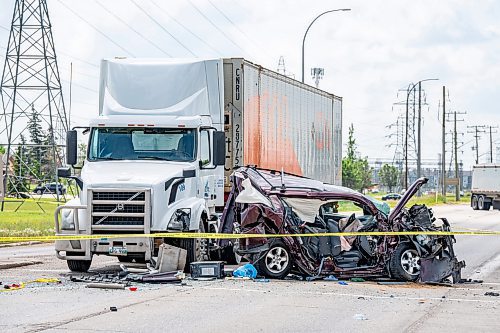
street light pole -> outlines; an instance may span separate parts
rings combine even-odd
[[[303,38],[302,47],[302,83],[304,83],[304,72],[305,74],[304,67],[304,52],[305,40],[308,32],[310,28],[317,19],[324,15],[328,13],[339,11],[349,11],[352,9],[333,9],[335,10],[330,10],[323,12],[314,18],[314,19],[309,25],[307,28]]]
[[[434,78],[430,78],[428,79],[424,79],[419,81],[414,84],[412,83],[408,86],[406,104],[406,113],[405,136],[405,188],[408,189],[408,131],[409,109],[409,97],[410,93],[414,90],[417,85],[419,86],[419,102],[418,123],[418,127],[417,131],[418,135],[417,160],[417,178],[420,178],[421,168],[421,100],[420,102],[421,94],[421,83],[427,81],[434,81],[440,79]]]

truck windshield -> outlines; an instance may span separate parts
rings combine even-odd
[[[150,128],[133,128],[135,127],[113,128],[107,127],[105,128],[93,128],[88,153],[88,159],[92,161],[105,160],[134,160],[147,159],[177,161],[194,161],[196,157],[195,133],[195,129]]]

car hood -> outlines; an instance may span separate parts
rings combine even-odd
[[[389,215],[389,221],[392,221],[395,217],[399,215],[402,209],[421,187],[423,185],[427,183],[429,179],[425,177],[421,177],[414,182],[399,201],[396,206],[391,212]]]
[[[95,186],[109,186],[119,184],[123,184],[139,186],[151,186],[162,182],[173,177],[182,175],[183,170],[192,168],[189,163],[182,163],[151,161],[147,161],[104,161],[87,163],[82,171],[82,178],[85,184]]]

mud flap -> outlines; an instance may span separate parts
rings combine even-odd
[[[421,258],[420,263],[420,281],[424,283],[429,282],[441,282],[448,277],[451,276],[453,280],[453,283],[458,283],[461,278],[461,269],[466,266],[464,261],[459,261],[455,258],[451,258],[444,256],[441,258],[432,257],[428,258]]]

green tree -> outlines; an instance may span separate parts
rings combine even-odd
[[[0,146],[0,154],[5,154],[6,150],[4,146]]]
[[[354,137],[354,129],[353,124],[350,124],[349,130],[347,148],[347,155],[342,161],[342,180],[343,186],[360,191],[361,192],[371,185],[371,178],[372,168],[369,167],[367,158],[360,158],[357,149],[356,141]]]
[[[16,149],[13,157],[13,176],[11,181],[9,184],[9,193],[13,193],[18,197],[20,192],[29,192],[29,171],[27,167],[26,161],[28,153],[26,147],[26,139],[22,134],[20,137],[20,143]]]
[[[388,164],[384,164],[380,170],[379,172],[379,176],[381,184],[388,187],[390,193],[391,192],[392,192],[394,187],[398,184],[399,173],[397,168],[394,166]]]
[[[34,108],[32,104],[32,111],[30,115],[27,128],[30,136],[30,140],[35,146],[29,148],[26,155],[27,159],[26,161],[30,168],[30,172],[34,177],[39,179],[43,178],[42,171],[42,166],[46,164],[45,156],[45,148],[41,146],[45,143],[43,141],[45,135],[42,128],[39,115]]]

